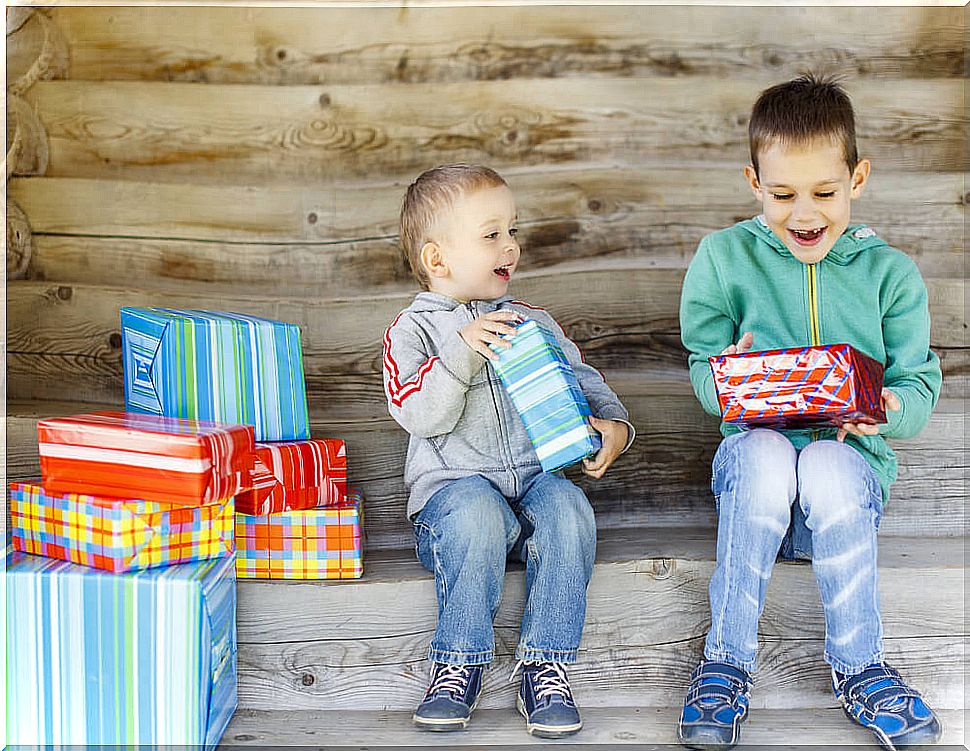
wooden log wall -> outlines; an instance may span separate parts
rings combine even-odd
[[[962,414],[968,376],[964,275],[967,143],[962,8],[684,7],[545,6],[416,8],[59,7],[23,26],[7,64],[20,71],[21,132],[39,133],[8,185],[8,198],[23,209],[29,251],[8,259],[27,279],[8,286],[8,387],[13,477],[37,471],[29,436],[37,415],[122,402],[118,307],[128,304],[237,309],[301,324],[314,433],[347,436],[352,475],[368,496],[369,543],[379,548],[407,544],[401,471],[405,436],[388,418],[380,383],[380,340],[384,327],[416,290],[396,248],[396,215],[405,186],[422,169],[449,160],[485,161],[506,175],[518,198],[524,254],[514,293],[550,309],[629,404],[641,437],[632,457],[624,458],[602,483],[586,485],[604,525],[712,522],[706,475],[717,438],[716,422],[703,415],[690,394],[677,320],[680,281],[701,236],[759,211],[741,176],[748,109],[760,89],[810,68],[841,74],[857,108],[861,152],[875,161],[872,182],[853,214],[912,255],[928,281],[935,348],[945,362],[945,400],[925,436],[899,448],[902,478],[883,529],[909,534],[961,534],[945,517],[962,503],[966,462]],[[69,54],[49,52],[46,74],[32,64],[63,38]]]

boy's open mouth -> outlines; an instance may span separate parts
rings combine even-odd
[[[799,245],[806,246],[813,246],[817,244],[823,236],[827,228],[824,226],[819,228],[806,230],[804,229],[796,229],[788,228],[789,233]]]
[[[505,265],[494,269],[494,273],[503,279],[507,281],[510,279],[511,272],[511,268],[512,264],[507,264]]]

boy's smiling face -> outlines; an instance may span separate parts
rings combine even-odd
[[[759,175],[750,164],[743,170],[755,195],[762,204],[765,221],[774,234],[781,240],[796,259],[806,264],[818,263],[827,255],[849,224],[851,200],[861,195],[870,171],[869,160],[860,160],[851,174],[846,163],[841,144],[836,140],[816,139],[804,144],[771,143],[758,154]]]
[[[504,185],[476,189],[464,194],[449,208],[443,209],[431,232],[435,240],[422,248],[422,260],[430,279],[430,289],[450,296],[461,301],[494,299],[506,294],[510,280],[516,269],[521,251],[517,240],[516,209],[511,191]]]

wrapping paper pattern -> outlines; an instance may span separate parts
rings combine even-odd
[[[710,357],[723,421],[746,426],[801,428],[837,426],[845,422],[886,423],[886,417],[880,398],[884,373],[883,365],[846,344],[772,350]]]
[[[239,314],[192,310],[122,307],[121,312],[125,404],[128,411],[254,426],[256,441],[304,440],[310,438],[299,327],[294,325]]]
[[[237,705],[234,556],[125,574],[114,574],[61,561],[13,552],[6,559],[7,615],[7,741],[11,746],[48,744],[83,745],[140,744],[144,746],[173,745],[215,748]]]
[[[118,412],[99,412],[38,421],[40,463],[45,486],[50,491],[86,494],[196,506],[217,502],[251,486],[254,463],[254,438],[251,426],[228,425]]]
[[[336,439],[312,439],[308,441],[256,444],[257,465],[253,480],[254,489],[240,494],[236,498],[236,510],[240,513],[258,515],[336,505],[346,502],[346,450],[344,441]]]
[[[491,362],[521,418],[544,471],[552,472],[575,463],[598,451],[601,445],[599,435],[587,423],[591,411],[573,371],[552,332],[531,319],[527,319],[516,328],[511,348],[492,347],[500,359]]]
[[[18,551],[56,558],[117,573],[223,556],[234,551],[234,511],[232,499],[200,507],[188,507],[137,500],[108,499],[71,493],[53,493],[36,484],[12,483],[10,492],[13,548]]]
[[[348,495],[348,502],[339,506],[255,516],[240,514],[236,516],[236,572],[239,579],[335,579],[358,578],[363,574],[362,549],[362,499],[358,493]]]

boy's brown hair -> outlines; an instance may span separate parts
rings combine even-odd
[[[779,142],[785,145],[805,144],[816,138],[828,138],[841,143],[845,162],[851,174],[858,162],[853,108],[849,97],[836,78],[807,73],[790,81],[770,87],[762,92],[753,107],[748,129],[750,154],[755,173],[758,174],[758,154],[772,143]]]
[[[507,186],[505,180],[493,170],[485,166],[460,163],[437,166],[422,173],[407,189],[400,212],[400,246],[413,275],[424,289],[429,289],[429,278],[421,263],[420,255],[422,247],[431,240],[430,233],[440,212],[450,206],[463,195],[474,190],[492,187]]]

